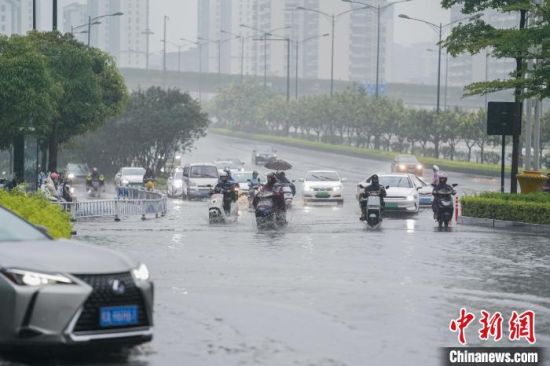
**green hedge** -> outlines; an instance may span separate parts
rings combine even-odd
[[[9,192],[0,190],[0,205],[16,213],[33,224],[43,226],[47,228],[50,235],[55,238],[71,238],[72,226],[70,220],[70,216],[66,213],[59,206],[50,203],[40,195],[36,194],[27,194],[15,191]]]
[[[462,211],[463,216],[503,220],[537,224],[550,224],[550,194],[539,193],[514,195],[510,194],[492,193],[484,193],[474,196],[466,196],[461,199]]]
[[[377,150],[344,145],[339,145],[307,140],[299,138],[250,133],[218,128],[213,128],[208,131],[219,134],[265,142],[277,143],[285,145],[292,146],[353,156],[363,157],[381,160],[390,160],[400,153],[382,150]],[[438,159],[427,157],[419,157],[420,162],[429,167],[433,165],[438,165],[442,170],[492,176],[496,176],[500,175],[500,165],[496,164],[485,164],[461,161],[454,161],[443,159]],[[509,172],[509,166],[505,169]]]

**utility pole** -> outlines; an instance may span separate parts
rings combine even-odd
[[[146,67],[147,71],[149,69],[149,65],[150,49],[149,50],[150,44],[150,37],[153,33],[150,29],[149,19],[150,13],[150,0],[146,0],[146,30],[142,33],[146,35]]]
[[[438,115],[440,113],[441,81],[441,63],[442,43],[441,45],[442,39],[442,32],[443,26],[441,22],[439,25],[439,41],[438,46],[439,44],[438,51],[438,66],[437,87],[437,104],[436,111]]]
[[[163,72],[166,72],[166,44],[167,42],[166,35],[167,37],[166,33],[167,19],[168,21],[169,17],[165,15],[164,18],[164,25],[163,29],[164,29],[163,48]]]
[[[331,47],[331,78],[330,91],[330,95],[333,96],[334,88],[334,67],[335,37],[335,14],[332,14],[331,25],[331,32],[332,36]]]
[[[36,10],[36,0],[33,0],[32,18],[33,20],[33,30],[36,30],[37,26],[37,22],[36,19],[37,15]]]
[[[58,29],[58,0],[52,0],[53,9],[52,20],[52,30],[55,31]]]

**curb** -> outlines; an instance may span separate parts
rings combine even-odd
[[[550,234],[550,225],[534,224],[512,221],[500,220],[496,219],[462,216],[458,218],[458,223],[462,225],[467,225],[487,227],[497,229],[509,230],[514,231],[527,232],[537,234]]]
[[[291,147],[323,152],[341,155],[380,161],[391,161],[391,157],[384,157],[356,152],[337,151],[329,148],[321,147],[314,147],[303,144],[300,141],[292,142],[277,141],[277,139],[270,139],[268,135],[264,138],[259,138],[249,133],[238,131],[227,132],[214,129],[210,129],[208,132],[213,134],[243,139],[248,139],[256,141],[267,142]],[[437,164],[446,171],[451,172],[489,177],[500,177],[500,172],[486,171],[464,168],[465,169],[448,167],[444,163],[438,162]],[[418,161],[422,162],[422,157],[420,157]],[[506,176],[509,177],[509,172],[506,172]],[[395,155],[400,154],[396,152]]]

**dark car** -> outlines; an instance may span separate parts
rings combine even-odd
[[[262,164],[262,165],[277,158],[276,150],[271,146],[265,145],[261,145],[255,147],[252,153],[252,163],[256,164],[257,165]]]
[[[391,167],[391,172],[398,173],[409,173],[414,174],[418,176],[422,176],[424,171],[424,167],[418,160],[415,156],[411,155],[398,155],[393,161]]]
[[[124,347],[146,342],[152,340],[153,310],[153,286],[146,266],[112,250],[71,240],[53,240],[40,229],[0,206],[0,310],[0,346],[4,348],[16,346],[60,346],[106,344]]]
[[[68,163],[65,168],[65,179],[70,183],[84,183],[87,176],[91,173],[87,164],[82,164]]]

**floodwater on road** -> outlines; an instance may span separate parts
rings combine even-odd
[[[461,306],[479,316],[479,311],[502,312],[506,319],[511,311],[535,310],[537,343],[541,346],[550,343],[550,251],[548,238],[468,226],[454,226],[447,232],[438,232],[429,208],[416,215],[387,217],[379,231],[367,231],[358,218],[359,212],[355,198],[355,184],[370,173],[388,171],[389,163],[334,155],[278,146],[278,155],[295,166],[287,175],[293,178],[303,177],[307,170],[325,168],[338,170],[345,178],[345,206],[302,206],[299,186],[296,206],[289,212],[289,226],[279,231],[260,232],[256,229],[253,214],[243,207],[237,224],[228,226],[209,226],[206,202],[170,200],[168,216],[157,220],[126,219],[118,223],[108,220],[78,222],[78,239],[124,252],[148,265],[155,283],[155,337],[152,343],[135,348],[126,359],[81,360],[81,364],[183,365],[439,365],[439,347],[458,346],[457,335],[448,330],[450,320],[458,317]],[[211,160],[219,157],[238,158],[248,162],[254,144],[241,140],[209,135],[185,162]],[[450,183],[458,182],[463,190],[498,189],[498,180],[450,174]],[[488,344],[477,338],[478,323],[466,331],[469,345]]]

